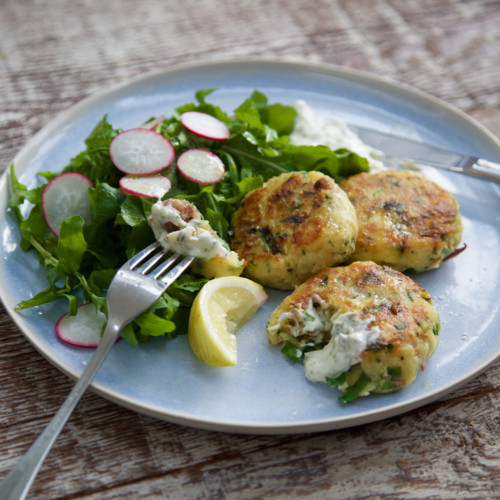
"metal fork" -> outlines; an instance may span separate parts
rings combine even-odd
[[[0,499],[5,500],[17,500],[25,498],[34,479],[43,462],[76,405],[79,401],[125,325],[150,307],[192,262],[193,257],[183,257],[178,254],[173,254],[167,258],[159,243],[153,243],[128,261],[119,269],[111,283],[107,293],[108,322],[96,351],[65,401],[46,428],[18,463],[0,483]]]

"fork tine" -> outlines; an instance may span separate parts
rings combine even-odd
[[[168,286],[169,286],[187,269],[194,259],[195,257],[187,256],[181,261],[164,276],[159,280],[161,281]]]
[[[123,267],[132,270],[140,264],[160,247],[160,242],[155,242],[150,245],[139,252],[125,263]]]
[[[183,256],[176,253],[169,256],[162,262],[167,253],[162,247],[159,242],[155,242],[142,250],[121,266],[120,271],[131,272],[135,274],[154,279],[166,285],[165,289],[173,283],[189,266],[193,262],[194,257],[189,256],[182,258]],[[157,252],[158,248],[161,251]]]
[[[179,254],[173,254],[164,262],[160,265],[151,273],[149,275],[157,279],[174,264],[180,256]],[[152,265],[154,265],[155,261],[151,266],[148,266],[147,270],[151,269]]]
[[[138,253],[123,265],[121,269],[126,269],[161,280],[162,282],[170,284],[192,263],[194,257],[187,257],[180,261],[181,254],[173,254],[165,261],[155,268],[153,267],[157,264],[165,257],[166,253],[161,247],[160,242],[155,242],[150,245]],[[176,267],[168,274],[162,278],[160,277],[173,266],[172,265],[177,263]],[[159,249],[162,249],[157,254],[153,253]],[[147,274],[152,268],[153,271]]]
[[[154,268],[154,266],[164,258],[166,254],[166,250],[162,249],[158,253],[154,255],[143,263],[143,264],[138,267],[134,267],[133,270],[137,272],[142,274],[146,274],[149,271]]]

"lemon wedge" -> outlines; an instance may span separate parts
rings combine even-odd
[[[188,330],[188,336],[189,344],[194,354],[203,362],[209,365],[218,367],[235,365],[237,361],[237,344],[235,334],[255,313],[258,309],[268,298],[262,286],[246,278],[235,276],[229,276],[214,279],[206,283],[196,297],[191,308]]]

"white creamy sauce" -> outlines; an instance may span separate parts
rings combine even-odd
[[[151,216],[149,222],[156,238],[165,249],[185,255],[195,257],[204,260],[209,260],[217,256],[225,256],[229,255],[229,251],[222,240],[217,235],[210,231],[210,227],[207,221],[203,221],[200,219],[193,219],[188,222],[183,220],[180,213],[173,207],[165,204],[160,200],[152,206]],[[165,225],[171,223],[180,229],[170,232],[166,232]]]
[[[383,153],[365,144],[344,122],[322,115],[316,114],[305,101],[299,100],[294,104],[297,114],[295,121],[294,129],[290,137],[290,143],[297,145],[322,145],[330,147],[333,150],[344,148],[348,149],[367,159],[370,167],[370,172],[379,171],[385,168],[383,161]]]
[[[375,341],[378,337],[380,332],[378,327],[369,327],[371,319],[363,320],[351,311],[337,316],[331,326],[331,340],[323,349],[307,352],[304,356],[304,371],[307,378],[314,382],[325,382],[326,378],[335,378],[360,361],[360,356],[367,346]]]

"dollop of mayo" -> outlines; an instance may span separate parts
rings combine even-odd
[[[334,378],[345,372],[352,366],[360,362],[360,356],[367,346],[372,343],[378,338],[380,331],[378,327],[368,327],[373,320],[369,318],[364,320],[354,313],[350,312],[339,315],[333,322],[331,329],[331,338],[327,345],[322,349],[305,353],[304,358],[304,368],[305,376],[312,382],[324,382],[328,378]]]
[[[322,145],[327,146],[333,150],[344,148],[348,149],[367,159],[372,172],[382,170],[386,168],[383,162],[383,153],[378,150],[367,145],[343,122],[323,115],[316,114],[308,104],[302,100],[298,100],[294,104],[297,114],[294,125],[294,129],[290,136],[290,143],[297,145]]]
[[[217,256],[223,257],[229,255],[229,250],[223,241],[212,229],[207,221],[196,218],[194,218],[186,222],[182,217],[180,212],[170,205],[165,204],[160,200],[152,206],[151,214],[149,221],[151,227],[156,238],[165,249],[185,255],[194,257],[204,260],[209,260]],[[170,224],[179,229],[169,232],[165,228],[166,224]]]

